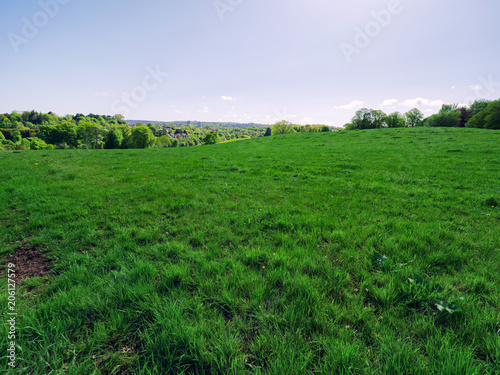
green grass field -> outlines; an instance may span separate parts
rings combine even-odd
[[[210,146],[170,149],[0,152],[0,249],[2,264],[1,370],[13,374],[288,374],[500,374],[500,132],[475,129],[411,128],[276,136]],[[7,265],[14,260],[18,274],[27,273],[16,287],[16,370],[8,367]]]

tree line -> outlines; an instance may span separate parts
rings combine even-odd
[[[331,127],[324,125],[307,125],[303,126],[301,125],[297,125],[285,120],[283,120],[276,123],[270,128],[266,130],[265,136],[297,133],[318,132],[331,132]]]
[[[109,149],[132,148],[167,147],[183,147],[214,143],[227,140],[259,137],[264,135],[266,128],[254,126],[246,128],[236,128],[220,126],[207,126],[200,128],[193,125],[175,126],[164,126],[156,124],[141,124],[129,125],[121,115],[110,116],[90,114],[86,116],[80,113],[73,115],[59,116],[51,112],[47,113],[41,113],[34,111],[27,111],[20,113],[15,111],[10,113],[0,114],[0,149],[38,150],[43,149]]]
[[[424,126],[435,127],[464,127],[494,129],[500,129],[500,100],[493,101],[483,100],[477,100],[469,106],[460,106],[456,104],[444,104],[438,113],[425,118],[423,113],[419,110],[415,108],[403,114],[399,112],[395,112],[388,115],[381,110],[377,110],[364,108],[356,112],[350,123],[345,124],[345,129],[349,130],[364,129],[389,128]]]

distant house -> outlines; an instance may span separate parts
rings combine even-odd
[[[186,133],[181,133],[177,134],[167,134],[168,137],[172,139],[179,139],[188,138],[188,134]]]

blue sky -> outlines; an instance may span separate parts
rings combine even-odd
[[[414,107],[430,114],[438,111],[442,103],[468,103],[476,98],[500,99],[500,25],[498,18],[500,3],[491,0],[463,1],[439,0],[354,0],[350,2],[319,0],[192,0],[188,1],[130,0],[24,0],[3,2],[0,6],[0,69],[2,88],[0,95],[0,112],[34,110],[62,115],[76,113],[123,114],[129,119],[223,121],[271,123],[284,119],[300,124],[315,123],[342,126],[362,107],[404,112]]]

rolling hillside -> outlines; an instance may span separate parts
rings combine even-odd
[[[1,305],[8,312],[7,272],[15,270],[16,353],[17,367],[14,374],[500,374],[500,132],[478,129],[434,128],[404,128],[275,136],[209,146],[170,149],[14,151],[0,153],[0,252],[3,259]],[[10,340],[1,339],[0,350],[8,352]],[[0,336],[6,338],[10,327],[4,323]]]

